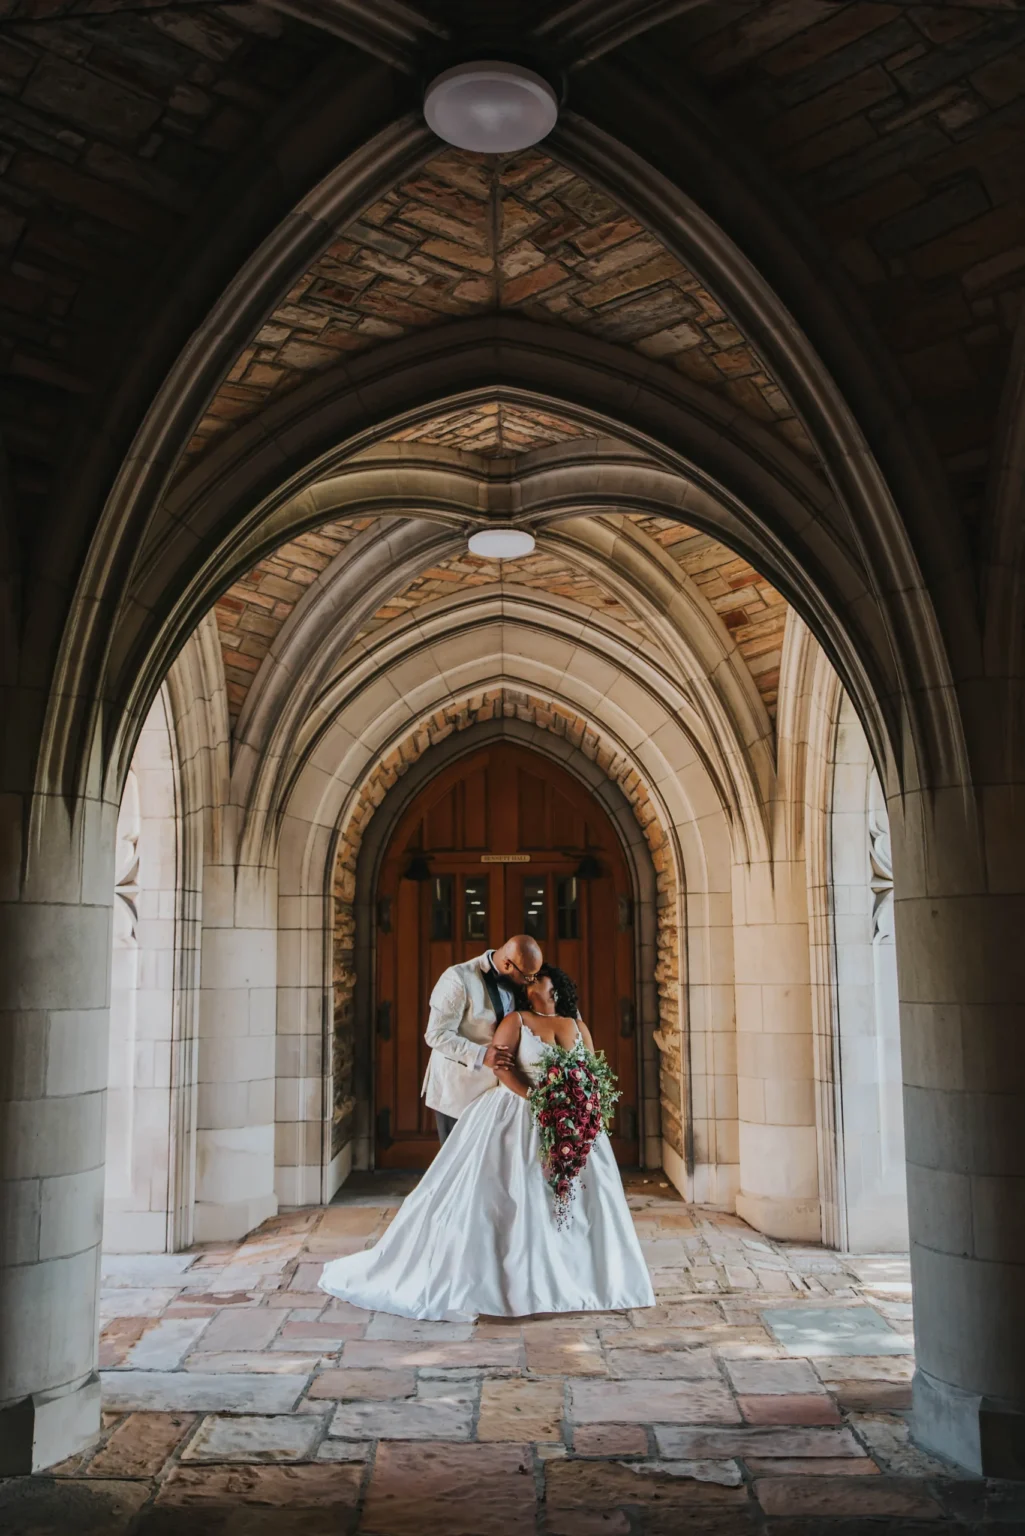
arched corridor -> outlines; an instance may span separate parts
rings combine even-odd
[[[1025,1478],[1025,1362],[1021,1351],[1021,784],[1019,204],[1013,192],[1025,26],[1014,10],[759,0],[721,6],[508,6],[472,25],[449,5],[371,7],[346,0],[123,12],[119,0],[39,7],[10,16],[12,157],[0,170],[11,232],[11,391],[0,398],[7,466],[0,534],[4,714],[1,972],[4,1235],[0,1263],[0,1475],[118,1476],[120,1437],[157,1436],[122,1529],[171,1530],[160,1489],[207,1478],[223,1424],[160,1426],[146,1416],[252,1412],[254,1442],[287,1417],[282,1458],[352,1485],[348,1527],[381,1536],[407,1529],[374,1478],[430,1483],[430,1455],[390,1474],[390,1433],[340,1433],[386,1401],[437,1401],[450,1436],[395,1408],[410,1441],[505,1446],[487,1415],[536,1417],[528,1530],[657,1532],[662,1513],[619,1487],[709,1488],[739,1531],[834,1518],[983,1521],[963,1478]],[[313,1296],[317,1263],[371,1242],[435,1144],[421,1094],[427,1002],[437,973],[524,928],[581,983],[581,1006],[623,1089],[613,1140],[659,1292],[658,1319],[526,1324],[497,1364],[476,1346],[508,1339],[485,1319],[467,1339],[347,1314]],[[558,123],[541,144],[489,155],[441,143],[422,117],[423,81],[478,47],[558,76]],[[761,1397],[792,1398],[786,1453],[701,1437],[775,1422]],[[388,1365],[349,1347],[436,1338],[478,1353]],[[765,1468],[782,1460],[874,1461],[879,1494],[857,1493],[858,1469]],[[470,539],[513,529],[527,552],[501,558],[471,552]],[[549,1336],[565,1370],[540,1371],[530,1345]],[[628,1406],[670,1383],[668,1417]],[[551,1423],[552,1376],[566,1377],[566,1419]],[[844,1437],[801,1451],[801,1426]],[[103,1400],[126,1419],[99,1443]],[[316,1382],[352,1370],[358,1395]],[[880,1351],[843,1346],[864,1324]]]

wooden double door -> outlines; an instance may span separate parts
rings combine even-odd
[[[377,897],[376,1054],[376,1162],[379,1167],[425,1168],[438,1148],[433,1118],[419,1096],[429,1053],[424,1038],[430,992],[443,969],[499,946],[509,935],[526,931],[537,938],[546,960],[568,972],[578,984],[581,1014],[616,1072],[622,1094],[612,1139],[618,1161],[629,1166],[638,1161],[634,945],[631,888],[626,863],[613,827],[603,809],[569,773],[528,749],[501,743],[464,758],[434,779],[407,809],[389,844],[381,869]]]

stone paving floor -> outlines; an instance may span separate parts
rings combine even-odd
[[[683,1204],[658,1173],[627,1176],[628,1197],[657,1290],[658,1307],[637,1313],[582,1314],[471,1324],[418,1323],[332,1301],[314,1288],[324,1260],[374,1243],[393,1216],[408,1181],[355,1177],[332,1206],[285,1213],[239,1243],[205,1245],[187,1254],[105,1259],[100,1356],[106,1410],[99,1445],[46,1474],[0,1482],[0,1528],[6,1532],[112,1533],[116,1536],[422,1536],[677,1536],[804,1536],[880,1532],[901,1536],[995,1528],[1025,1532],[1025,1485],[974,1480],[913,1447],[907,1435],[912,1343],[907,1263],[900,1256],[854,1257],[764,1239],[738,1219]]]

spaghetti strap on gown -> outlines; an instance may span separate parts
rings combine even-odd
[[[654,1305],[654,1295],[608,1137],[603,1132],[595,1141],[580,1179],[567,1227],[556,1228],[552,1198],[540,1163],[538,1133],[527,1101],[502,1085],[480,1096],[463,1114],[416,1188],[404,1201],[385,1234],[372,1249],[327,1263],[318,1284],[323,1291],[361,1307],[418,1319],[465,1321],[478,1317],[641,1308]],[[518,1066],[533,1082],[539,1078],[545,1044],[523,1024],[517,1051]]]

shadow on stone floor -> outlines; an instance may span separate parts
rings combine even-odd
[[[941,1532],[1025,1532],[1025,1485],[981,1482],[934,1484],[930,1493],[910,1478],[871,1478],[871,1489],[830,1477],[828,1495],[817,1478],[773,1478],[774,1496],[765,1499],[765,1484],[727,1488],[690,1483],[635,1490],[636,1476],[626,1467],[609,1468],[609,1464],[563,1463],[563,1470],[577,1474],[555,1478],[546,1504],[537,1504],[537,1486],[524,1457],[513,1448],[501,1448],[494,1480],[452,1486],[440,1508],[438,1481],[401,1475],[374,1495],[363,1487],[362,1467],[317,1468],[316,1506],[288,1501],[289,1483],[297,1499],[310,1498],[286,1474],[300,1469],[259,1469],[287,1476],[267,1480],[266,1494],[280,1502],[270,1506],[253,1503],[253,1468],[238,1468],[223,1479],[222,1502],[204,1496],[199,1503],[153,1504],[150,1484],[127,1480],[18,1479],[0,1485],[0,1527],[7,1536],[357,1536],[584,1536],[853,1536],[941,1536]],[[409,1458],[430,1459],[423,1447],[392,1446],[396,1474],[410,1471]],[[794,1511],[777,1517],[770,1513],[774,1499]],[[888,1515],[881,1511],[904,1503],[906,1515]]]

